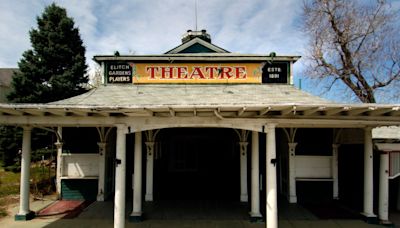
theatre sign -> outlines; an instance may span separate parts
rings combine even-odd
[[[261,83],[262,77],[262,68],[264,64],[258,63],[223,63],[219,64],[213,63],[147,63],[122,62],[111,62],[106,65],[106,79],[108,83],[131,83],[138,84],[161,83]]]

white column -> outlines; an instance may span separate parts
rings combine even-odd
[[[146,188],[145,201],[146,201],[150,202],[153,201],[153,180],[154,160],[154,150],[155,142],[145,142],[146,146],[147,153],[146,172]]]
[[[254,131],[252,131],[252,138],[251,165],[251,209],[250,216],[254,218],[261,218],[262,216],[260,212],[260,197],[259,176],[259,137],[258,132]]]
[[[247,148],[248,142],[239,142],[240,148],[240,193],[240,202],[248,202],[248,198],[247,181]]]
[[[332,168],[333,186],[333,199],[339,199],[339,188],[338,171],[338,149],[340,145],[341,144],[332,144]]]
[[[278,215],[277,194],[277,178],[276,173],[277,175],[276,166],[276,146],[275,129],[275,125],[269,123],[266,127],[267,134],[266,138],[266,198],[266,228],[278,228]]]
[[[98,190],[97,201],[104,201],[105,195],[104,196],[105,184],[105,179],[106,171],[105,173],[106,154],[106,143],[104,142],[99,142],[98,144],[97,142],[99,149],[99,173],[98,186]]]
[[[288,143],[289,149],[289,182],[288,180],[289,188],[289,195],[288,199],[289,203],[297,203],[296,183],[296,173],[295,160],[296,158],[295,149],[297,145],[297,143]]]
[[[57,142],[55,143],[57,150],[57,158],[56,177],[56,189],[58,197],[59,198],[61,198],[61,178],[63,175],[63,161],[62,152],[63,144],[61,140],[62,140],[62,127],[58,127],[57,132]]]
[[[384,222],[388,222],[389,220],[389,167],[389,156],[387,152],[381,152],[380,157],[380,172],[379,170],[380,175],[379,180],[379,213],[378,215],[380,220]]]
[[[32,213],[30,210],[29,200],[30,192],[30,181],[29,183],[30,176],[30,172],[31,150],[31,132],[32,128],[27,126],[23,127],[23,140],[21,160],[21,166],[20,189],[20,205],[18,214],[16,216],[16,220],[27,220],[27,216]]]
[[[372,129],[370,128],[365,128],[364,135],[364,201],[363,210],[362,214],[367,217],[375,217],[374,213],[373,212],[373,158],[372,135]]]
[[[126,185],[126,137],[127,129],[125,125],[117,124],[116,154],[116,162],[115,183],[115,187],[114,210],[114,228],[125,228],[125,207]]]
[[[142,210],[142,133],[140,132],[136,132],[135,135],[134,159],[134,167],[133,188],[133,209],[131,214],[131,218],[135,221],[141,220]]]

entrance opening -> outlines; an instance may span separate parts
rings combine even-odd
[[[237,134],[231,129],[209,128],[174,128],[174,129],[162,129],[157,139],[160,143],[160,149],[157,155],[155,162],[154,188],[155,200],[238,200],[240,195],[239,160],[239,152]]]

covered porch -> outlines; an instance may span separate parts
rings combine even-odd
[[[144,212],[143,201],[152,201],[153,195],[152,170],[154,151],[154,139],[148,132],[155,133],[158,129],[177,128],[213,128],[236,129],[240,133],[251,134],[251,141],[240,140],[240,169],[240,201],[249,203],[248,211],[253,218],[261,218],[261,209],[265,209],[266,227],[278,227],[278,191],[279,187],[278,176],[277,144],[276,129],[285,129],[288,140],[288,195],[290,203],[296,200],[296,191],[292,182],[299,178],[307,178],[307,176],[297,176],[292,173],[295,168],[295,161],[290,158],[296,147],[294,137],[294,129],[300,128],[361,129],[364,133],[363,143],[364,147],[364,191],[363,214],[371,219],[376,217],[373,209],[372,128],[378,126],[400,125],[399,114],[399,107],[391,105],[366,104],[348,105],[330,103],[308,95],[289,86],[249,85],[240,85],[227,87],[223,85],[211,86],[193,86],[185,85],[164,87],[155,85],[129,86],[129,87],[109,85],[83,95],[62,101],[46,104],[0,104],[1,123],[23,126],[24,130],[22,157],[21,199],[18,216],[23,219],[30,219],[29,194],[29,172],[31,131],[32,127],[98,127],[101,138],[98,143],[107,143],[107,129],[116,129],[115,148],[116,153],[115,162],[114,227],[124,227],[126,218],[127,174],[127,162],[133,162],[133,184],[132,207],[128,216],[134,221],[141,221]],[[103,144],[99,144],[98,156],[100,161],[98,171],[99,194],[98,201],[102,200],[101,195],[105,181],[103,171],[107,153]],[[127,135],[134,135],[134,142],[145,142],[146,150],[141,143],[135,143],[132,153],[133,161],[127,161]],[[336,147],[332,145],[331,173],[328,179],[336,180],[334,151]],[[247,144],[251,146],[251,161],[247,162]],[[265,167],[265,174],[261,179],[259,163]],[[259,191],[261,181],[265,186],[264,195]],[[62,150],[62,136],[58,142],[60,155]],[[247,163],[251,167],[247,186]],[[263,150],[259,146],[261,137],[264,143]],[[385,220],[385,214],[379,214],[380,220]],[[115,97],[119,97],[119,104],[115,105]],[[389,201],[387,196],[382,200]],[[203,99],[199,101],[199,93]],[[143,177],[147,177],[144,185]],[[300,102],[294,98],[301,98]],[[147,152],[144,157],[142,151]]]

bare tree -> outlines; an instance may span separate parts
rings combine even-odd
[[[377,93],[385,91],[391,94],[398,94],[400,90],[399,84],[400,80],[400,46],[398,14],[385,0],[368,1],[352,0],[305,0],[303,6],[303,29],[310,38],[310,52],[308,58],[307,76],[330,79],[329,89],[337,82],[343,82],[362,103],[376,103]]]
[[[91,89],[99,87],[102,83],[103,76],[102,74],[102,70],[100,65],[96,64],[94,67],[94,69],[89,72],[89,81],[87,84],[87,89]]]

